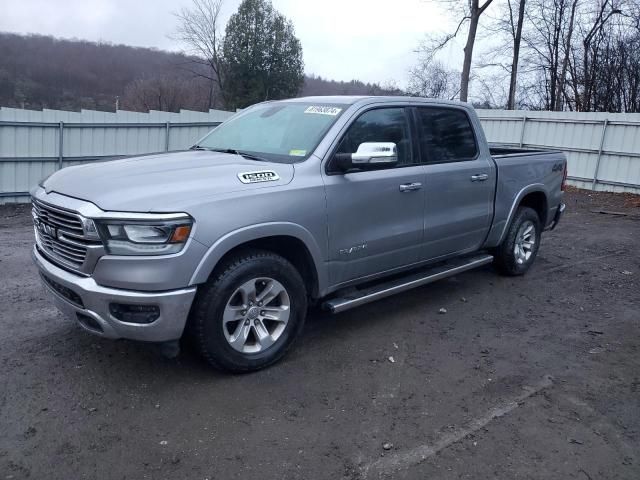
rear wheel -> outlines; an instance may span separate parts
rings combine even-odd
[[[208,283],[202,286],[198,294],[191,319],[194,339],[199,352],[209,363],[218,368],[234,372],[246,372],[261,369],[280,359],[290,347],[302,329],[307,312],[307,295],[302,278],[293,265],[285,259],[271,252],[253,250],[237,255],[225,263]]]
[[[540,243],[541,233],[541,229],[540,220],[536,211],[528,207],[520,207],[517,211],[502,244],[498,247],[494,253],[494,263],[497,269],[503,274],[511,276],[523,275],[531,266],[536,258]]]

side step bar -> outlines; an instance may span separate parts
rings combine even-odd
[[[330,299],[323,303],[323,307],[333,313],[339,313],[358,306],[442,279],[488,264],[493,261],[493,256],[486,254],[472,256],[455,259],[416,273],[411,273],[406,276],[352,292],[342,297]]]

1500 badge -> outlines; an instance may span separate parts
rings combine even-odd
[[[279,175],[275,171],[267,170],[263,170],[261,171],[256,171],[240,173],[237,175],[240,181],[245,184],[267,182],[272,181],[276,181],[280,179]]]

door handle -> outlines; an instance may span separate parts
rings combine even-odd
[[[400,192],[407,192],[414,191],[418,190],[422,188],[422,183],[418,182],[411,182],[413,183],[401,184],[399,187]]]
[[[487,174],[474,174],[476,175],[472,175],[470,178],[472,182],[484,181],[488,179],[489,175]]]

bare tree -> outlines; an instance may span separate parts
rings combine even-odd
[[[625,42],[633,28],[640,4],[639,0],[528,0],[527,12],[528,26],[523,39],[528,52],[527,61],[531,70],[544,78],[544,90],[541,94],[541,106],[550,110],[569,110],[590,111],[603,107],[597,105],[602,91],[607,91],[605,103],[609,109],[621,108],[611,103],[616,96],[614,84],[622,85],[620,77],[610,77],[616,72],[620,74],[624,61],[616,56],[628,54],[629,50],[620,44]],[[609,70],[609,78],[603,75],[604,70]],[[613,67],[616,60],[621,62],[618,67]],[[624,22],[613,22],[620,17]]]
[[[460,78],[460,100],[466,102],[468,98],[469,85],[471,74],[471,70],[473,54],[480,18],[494,0],[486,0],[482,3],[478,0],[440,0],[446,7],[448,11],[455,15],[459,20],[456,28],[453,33],[447,34],[441,37],[434,37],[430,39],[428,43],[421,48],[431,58],[451,41],[456,38],[464,26],[468,23],[467,37],[465,45],[463,50],[464,54],[463,66]]]
[[[467,36],[467,40],[464,49],[464,54],[463,67],[461,75],[460,92],[460,100],[466,102],[468,98],[468,91],[473,52],[479,21],[481,16],[493,0],[487,0],[481,5],[479,0],[468,0],[468,10],[469,28]]]
[[[593,108],[596,95],[598,71],[606,62],[606,58],[602,58],[604,45],[609,42],[609,38],[613,32],[605,29],[614,16],[623,14],[622,6],[628,6],[624,0],[602,0],[594,12],[586,13],[592,20],[588,23],[584,22],[581,45],[582,55],[582,72],[574,74],[575,80],[581,83],[581,88],[574,88],[576,108],[587,112]]]
[[[519,107],[532,109],[594,111],[638,111],[640,76],[638,65],[640,61],[640,0],[499,0],[494,2],[496,15],[488,14],[482,20],[483,31],[494,37],[497,33],[506,38],[505,42],[489,42],[491,48],[479,52],[482,59],[473,62],[472,82],[477,83],[473,100],[488,106],[506,104],[509,109]],[[454,32],[439,38],[432,37],[425,51],[430,53],[429,60],[433,62],[435,53],[455,37],[467,22],[470,30],[466,47],[473,47],[474,41],[473,9],[486,8],[488,2],[464,0],[442,0],[460,20]],[[464,85],[471,48],[465,50],[466,63],[462,72],[460,98],[465,99]],[[410,73],[412,80],[430,76],[420,63]],[[432,80],[438,79],[438,71],[433,71]]]
[[[576,12],[579,0],[572,0],[571,9],[569,17],[569,22],[565,36],[565,41],[563,58],[559,76],[558,75],[554,104],[555,110],[563,110],[563,100],[565,92],[564,88],[571,51],[572,39],[574,31]]]
[[[151,110],[174,112],[178,112],[182,109],[202,109],[203,82],[195,78],[190,80],[180,76],[170,74],[138,79],[132,82],[125,87],[122,103],[124,109],[145,112]]]
[[[500,105],[510,110],[516,108],[516,94],[518,90],[518,77],[519,73],[522,33],[525,22],[525,7],[528,0],[499,0],[494,3],[494,15],[486,15],[487,19],[483,23],[484,33],[479,40],[487,39],[491,47],[480,51],[480,59],[474,62],[474,76],[480,87],[475,89],[477,97],[482,98],[482,105],[491,105],[493,109]]]
[[[474,106],[477,108],[491,109],[504,108],[507,93],[505,87],[504,76],[498,73],[495,74],[483,72],[483,75],[478,75],[473,80],[479,84],[478,92],[475,96]]]
[[[512,110],[515,108],[515,101],[517,82],[518,68],[520,49],[524,19],[526,0],[518,0],[518,10],[517,21],[514,21],[514,11],[513,6],[514,0],[507,0],[509,19],[509,27],[513,43],[512,61],[511,64],[509,90],[507,102],[507,109]]]
[[[427,97],[432,98],[454,99],[459,93],[458,80],[459,76],[456,72],[446,69],[442,63],[431,59],[428,57],[422,57],[417,65],[409,70],[409,77],[407,93],[413,96]]]
[[[190,57],[190,62],[198,67],[206,66],[205,72],[200,68],[191,68],[190,70],[194,75],[203,77],[210,81],[209,104],[210,109],[218,103],[217,93],[224,93],[224,78],[222,54],[223,35],[220,25],[220,19],[223,0],[193,0],[190,8],[185,7],[175,14],[179,22],[173,37],[183,43]]]
[[[527,19],[527,28],[523,34],[523,41],[528,51],[526,59],[529,68],[542,75],[543,83],[543,88],[541,92],[541,107],[548,110],[559,110],[562,106],[558,99],[562,100],[562,93],[564,89],[564,79],[566,75],[565,63],[569,58],[574,25],[575,13],[579,0],[529,0],[525,15]]]

